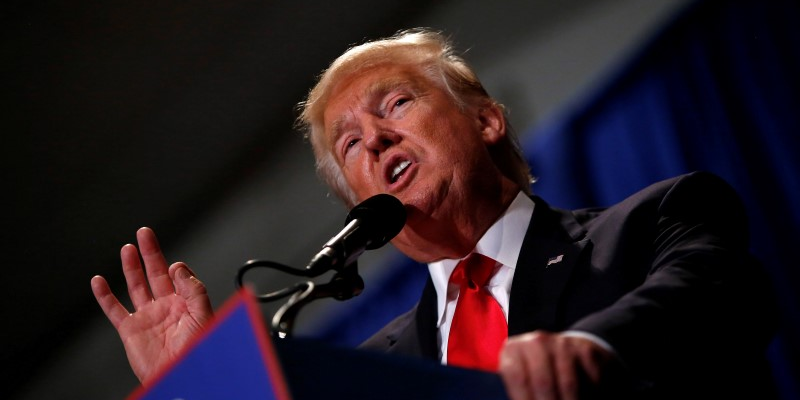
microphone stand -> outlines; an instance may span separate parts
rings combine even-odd
[[[312,280],[296,285],[297,290],[283,306],[279,308],[273,317],[271,323],[273,335],[279,338],[290,338],[296,316],[302,307],[311,302],[318,299],[331,297],[341,301],[346,300],[358,295],[363,291],[364,285],[363,279],[358,275],[356,265],[352,265],[352,267],[344,269],[333,276],[330,282],[326,284],[317,285]]]
[[[347,216],[344,229],[326,243],[321,251],[315,255],[305,269],[297,269],[270,261],[251,260],[239,269],[236,278],[237,289],[243,287],[243,275],[252,268],[259,267],[274,269],[297,276],[315,277],[329,270],[337,272],[327,284],[318,285],[311,281],[300,283],[292,287],[261,295],[256,295],[256,299],[261,302],[269,302],[283,297],[292,296],[276,313],[271,322],[272,334],[280,338],[290,337],[296,315],[304,305],[319,298],[332,297],[338,300],[346,300],[361,293],[364,287],[363,279],[358,275],[356,259],[365,251],[381,247],[400,232],[406,221],[406,208],[396,197],[383,193],[370,197],[351,209]]]
[[[268,293],[255,295],[257,301],[266,303],[290,296],[286,303],[280,307],[271,320],[271,332],[274,337],[283,339],[291,336],[295,319],[302,307],[311,302],[318,299],[331,297],[341,301],[346,300],[358,295],[363,291],[364,285],[363,279],[358,275],[357,262],[354,261],[348,265],[341,267],[328,283],[318,284],[312,281],[301,282],[291,287]],[[256,260],[251,260],[240,268],[236,277],[236,285],[237,289],[242,287],[245,273],[252,268],[261,267],[278,270],[297,276],[315,276],[321,274],[307,269],[297,269],[270,261]]]

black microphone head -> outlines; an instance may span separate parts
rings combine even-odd
[[[364,234],[369,238],[366,249],[369,250],[376,249],[384,245],[399,233],[402,229],[406,221],[406,211],[404,205],[394,196],[387,194],[378,194],[367,199],[353,208],[349,213],[346,219],[345,226],[353,219],[358,219],[361,223],[359,230],[364,230]]]

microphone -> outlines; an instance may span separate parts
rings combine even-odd
[[[396,198],[388,194],[378,194],[367,199],[353,208],[349,213],[345,222],[345,226],[339,233],[324,244],[322,250],[315,255],[305,268],[309,276],[317,276],[331,269],[339,271],[353,263],[366,250],[376,249],[384,245],[401,231],[406,221],[406,210],[402,203]]]

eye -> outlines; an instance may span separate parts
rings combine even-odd
[[[403,105],[409,101],[411,99],[407,98],[403,97],[404,98],[400,98],[394,102],[394,107],[399,107]]]
[[[361,140],[357,138],[351,138],[346,141],[344,147],[343,152],[346,156],[350,150]]]
[[[386,104],[385,112],[388,114],[395,112],[399,109],[403,109],[405,105],[411,101],[412,97],[406,94],[397,94],[392,96],[385,104]]]

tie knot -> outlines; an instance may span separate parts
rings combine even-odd
[[[475,286],[479,288],[487,285],[493,273],[496,261],[490,258],[477,253],[473,253],[459,262],[451,276],[450,282],[462,285],[466,283],[471,287]]]

